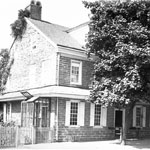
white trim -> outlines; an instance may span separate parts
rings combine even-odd
[[[146,127],[146,107],[145,107],[141,105],[136,105],[135,107],[134,105],[133,112],[133,127]],[[141,108],[141,119],[140,117],[141,121],[141,125],[139,126],[136,125],[136,108]]]
[[[122,125],[125,124],[125,109],[119,109],[115,108],[114,111],[114,128],[115,126],[116,114],[117,109],[118,110],[122,111]]]
[[[84,126],[85,118],[84,120],[85,116],[85,102],[80,102],[79,105],[79,116],[78,114],[79,118],[79,124],[80,126]]]
[[[94,114],[95,108],[95,104],[91,103],[90,106],[90,126],[94,126]]]
[[[6,113],[7,115],[6,110],[6,103],[4,103],[3,106],[3,119],[5,123],[6,121]]]
[[[65,121],[65,126],[70,126],[70,103],[71,105],[70,101],[66,101],[66,108]]]
[[[78,85],[82,85],[82,61],[72,60],[71,59],[71,63],[70,68],[71,66],[70,71],[70,84]],[[78,67],[79,69],[79,77],[78,82],[73,82],[71,81],[72,73],[72,66]]]
[[[106,128],[107,124],[107,107],[105,107],[101,106],[101,115],[100,122],[100,126],[105,126]]]
[[[84,126],[85,121],[84,117],[85,119],[85,102],[82,102],[78,100],[69,100],[71,101],[66,101],[66,106],[65,121],[65,126],[73,127],[77,127]],[[78,110],[77,121],[77,125],[70,125],[70,114],[71,104],[72,102],[77,103],[78,103]]]
[[[143,118],[142,123],[142,127],[146,127],[146,107],[143,107],[143,116],[142,120]]]

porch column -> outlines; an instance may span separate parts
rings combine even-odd
[[[6,103],[4,103],[3,106],[3,121],[6,122],[7,120],[6,107]]]

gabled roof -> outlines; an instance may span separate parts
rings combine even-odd
[[[33,24],[43,33],[55,43],[55,44],[59,46],[63,46],[72,48],[79,49],[83,50],[82,46],[68,33],[67,34],[67,30],[70,28],[65,27],[55,24],[40,20],[29,19],[29,21]]]

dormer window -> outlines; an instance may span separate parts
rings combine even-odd
[[[71,82],[70,80],[71,84],[76,84],[81,85],[82,79],[81,81],[82,75],[82,62],[80,61],[72,60],[71,63],[71,79],[70,77]]]

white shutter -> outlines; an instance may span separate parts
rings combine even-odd
[[[68,126],[70,125],[70,101],[66,101],[66,110],[65,121],[65,125]]]
[[[55,124],[55,114],[56,113],[52,112],[50,114],[50,127],[53,128]]]
[[[146,127],[146,107],[143,107],[143,118],[142,123],[143,127]]]
[[[102,106],[101,109],[101,118],[100,122],[101,126],[107,126],[107,108]]]
[[[136,105],[133,109],[133,127],[136,127]]]
[[[79,111],[78,115],[79,119],[79,124],[80,126],[84,126],[85,110],[85,102],[80,102],[79,105]]]
[[[8,121],[5,119],[7,118],[6,115],[6,104],[3,104],[3,116],[4,122]]]
[[[91,103],[90,108],[90,126],[94,126],[94,114],[95,108],[95,104]]]

